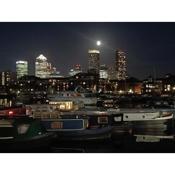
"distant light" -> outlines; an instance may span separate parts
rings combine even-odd
[[[13,111],[9,111],[8,114],[10,116],[14,114],[14,112]]]
[[[101,45],[101,41],[97,41],[96,43],[98,47],[99,46]]]
[[[44,61],[45,60],[46,62],[47,58],[42,54],[41,54],[35,59],[39,60],[43,60]]]
[[[98,50],[89,50],[88,53],[90,54],[94,53],[98,53],[99,55],[100,51]]]
[[[27,64],[27,61],[26,61],[18,60],[20,61],[16,61],[16,64]]]

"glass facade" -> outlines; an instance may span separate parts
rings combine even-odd
[[[28,62],[26,61],[17,61],[16,64],[16,66],[17,78],[19,78],[25,75],[28,75]]]
[[[89,50],[88,52],[89,56],[88,63],[88,70],[89,72],[99,74],[100,64],[100,51],[98,50]]]
[[[119,50],[117,50],[116,53],[116,76],[117,80],[125,80],[127,75],[126,74],[126,68],[127,70],[126,65],[126,56],[124,52]]]
[[[49,77],[50,73],[51,75],[51,68],[52,70],[51,66],[50,62],[49,64],[46,57],[41,54],[42,55],[40,55],[36,58],[35,67],[35,75],[36,77],[45,78]]]

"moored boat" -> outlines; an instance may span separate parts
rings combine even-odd
[[[102,110],[91,108],[85,109],[85,108],[77,110],[64,111],[60,111],[55,105],[30,105],[30,109],[32,114],[32,117],[37,118],[39,118],[46,129],[47,131],[56,132],[58,136],[58,139],[68,140],[66,139],[75,140],[87,140],[102,139],[106,139],[110,138],[111,131],[112,129],[110,116],[108,112],[104,110]]]
[[[48,147],[55,136],[55,135],[56,134],[47,132],[39,120],[30,118],[23,116],[24,117],[6,118],[4,115],[3,119],[0,119],[0,151],[4,152],[5,151],[20,151],[18,152],[24,151],[33,150],[37,148],[40,149]]]
[[[120,135],[120,131],[127,135],[148,135],[155,136],[153,135],[159,136],[163,136],[172,135],[174,127],[173,126],[173,113],[172,111],[164,110],[147,110],[143,109],[141,110],[133,110],[127,111],[121,110],[121,112],[120,116],[116,117],[114,117],[114,127],[113,129],[112,136],[113,138],[117,138],[118,135]],[[115,123],[120,121],[122,121],[120,127],[120,129]]]

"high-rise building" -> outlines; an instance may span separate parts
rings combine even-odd
[[[120,50],[116,50],[116,61],[115,59],[116,63],[115,65],[116,67],[116,79],[119,80],[125,80],[127,75],[126,72],[127,71],[126,68],[126,56],[125,52],[124,52]]]
[[[7,71],[4,71],[0,72],[0,85],[4,85],[2,86],[6,85],[5,86],[15,82],[16,80],[16,73],[15,72]]]
[[[100,64],[100,51],[98,50],[89,50],[88,53],[89,57],[88,60],[88,72],[93,73],[99,74]]]
[[[16,61],[16,68],[17,78],[19,78],[25,75],[28,75],[28,62],[27,61],[23,61],[19,60],[21,61]]]
[[[45,78],[49,77],[49,76],[52,72],[52,68],[51,63],[48,62],[46,57],[45,56],[41,54],[42,55],[40,55],[36,58],[35,67],[35,75],[36,77]]]
[[[102,79],[108,79],[109,75],[108,77],[108,69],[106,65],[101,65],[100,68],[100,72],[99,72],[101,80]]]
[[[76,66],[75,64],[73,69],[70,69],[69,74],[71,76],[73,76],[77,74],[82,72],[81,65],[80,64],[76,64]]]

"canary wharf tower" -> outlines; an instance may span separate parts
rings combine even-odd
[[[49,64],[46,57],[45,56],[41,54],[42,55],[40,55],[36,58],[35,67],[35,76],[38,77],[42,78],[46,78],[50,75],[49,68],[50,65]]]

